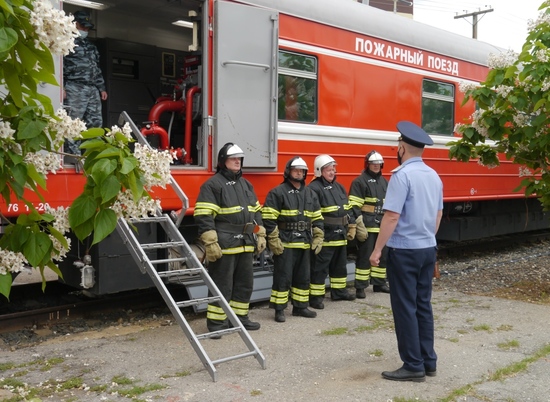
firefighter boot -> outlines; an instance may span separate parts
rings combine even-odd
[[[308,309],[309,308],[300,308],[294,307],[292,313],[293,316],[299,316],[307,318],[315,318],[317,315],[317,313]]]
[[[384,285],[374,285],[373,288],[373,292],[379,292],[386,293],[390,293],[390,290],[387,284],[382,284]]]
[[[366,297],[365,289],[363,288],[357,288],[356,291],[356,298],[361,299],[365,299]]]
[[[207,327],[209,332],[214,332],[229,328],[230,324],[228,320],[217,320],[207,319]],[[212,336],[211,335],[210,339],[221,339],[222,336],[220,334],[216,334]]]
[[[310,295],[309,303],[310,307],[314,308],[315,309],[324,309],[323,297],[311,297]]]
[[[248,315],[244,316],[238,316],[238,317],[242,324],[245,328],[246,329],[250,331],[257,330],[259,330],[261,325],[260,324],[259,322],[254,322],[249,319]]]
[[[338,290],[333,290],[331,293],[331,298],[333,301],[337,301],[342,300],[352,301],[356,299],[356,295],[351,294],[346,290],[348,289],[336,289]]]
[[[281,322],[281,323],[286,321],[285,314],[284,315],[284,310],[276,310],[275,313],[275,321],[277,322]]]

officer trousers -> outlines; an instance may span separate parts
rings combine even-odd
[[[346,283],[347,277],[347,246],[324,246],[317,255],[311,254],[311,273],[310,296],[310,301],[316,300],[320,302],[324,298],[325,292],[325,286],[327,275],[330,277],[331,296],[337,298],[347,295]]]
[[[273,282],[270,302],[270,306],[276,310],[284,310],[287,306],[290,297],[293,306],[297,308],[307,308],[309,304],[310,266],[310,255],[311,251],[309,249],[289,248],[285,248],[282,254],[273,256],[274,262]]]
[[[423,249],[401,249],[389,248],[388,255],[388,268],[387,272],[390,290],[390,297],[393,314],[399,353],[405,369],[411,371],[423,371],[436,369],[437,356],[434,349],[434,323],[431,303],[433,274],[436,260],[436,247],[430,247]]]
[[[370,256],[374,248],[378,236],[378,232],[369,232],[367,239],[363,242],[357,242],[358,251],[357,253],[355,277],[355,289],[364,289],[368,287],[370,283],[374,285],[381,286],[386,283],[387,251],[387,247],[384,246],[378,267],[371,267],[370,260]]]
[[[220,291],[222,295],[229,303],[236,315],[241,316],[248,316],[249,304],[253,289],[253,252],[244,252],[239,254],[223,255],[218,261],[208,263],[208,273]],[[227,316],[217,302],[208,305],[207,310],[207,326],[210,331],[220,330],[228,327],[228,323]]]

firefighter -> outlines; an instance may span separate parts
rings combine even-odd
[[[306,163],[301,157],[297,156],[290,159],[285,166],[283,183],[271,190],[268,194],[262,210],[262,217],[266,228],[268,245],[273,255],[274,265],[273,282],[270,300],[270,306],[275,309],[275,322],[282,322],[286,320],[284,311],[290,299],[293,306],[292,315],[310,318],[316,317],[316,312],[309,310],[310,264],[310,252],[317,254],[321,251],[324,236],[322,214],[317,196],[305,183],[308,168]]]
[[[262,225],[261,206],[250,182],[241,176],[244,154],[238,144],[226,143],[220,150],[218,156],[217,172],[201,186],[194,212],[194,217],[197,224],[200,239],[205,247],[206,257],[208,261],[208,273],[243,325],[248,330],[260,330],[260,323],[251,321],[249,317],[249,304],[253,289],[253,253],[262,253],[266,246],[265,229]],[[207,312],[207,328],[211,332],[229,328],[230,324],[225,313],[218,303],[208,303]]]
[[[384,213],[382,207],[385,198],[388,182],[382,175],[382,171],[384,162],[382,156],[374,150],[366,155],[364,161],[364,169],[360,176],[353,180],[350,188],[349,199],[356,217],[362,217],[362,223],[366,228],[368,234],[365,241],[358,241],[358,253],[356,261],[355,280],[356,298],[366,298],[365,290],[371,282],[373,286],[373,292],[389,293],[389,288],[386,282],[386,263],[387,249],[384,249],[379,266],[371,266],[369,258],[374,248],[380,229],[380,223]]]
[[[349,293],[346,288],[347,282],[347,241],[355,239],[356,229],[355,218],[350,216],[351,208],[345,188],[336,181],[336,161],[330,156],[325,154],[316,157],[314,163],[314,180],[308,185],[317,194],[320,204],[323,217],[324,233],[323,247],[319,253],[311,256],[310,306],[316,309],[324,309],[323,300],[326,292],[325,287],[327,275],[329,275],[331,299],[335,301],[340,300],[355,300],[355,295]]]

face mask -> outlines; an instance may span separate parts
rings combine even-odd
[[[404,155],[399,155],[399,149],[398,147],[397,154],[397,160],[399,165],[403,164],[402,163],[402,156]]]
[[[86,31],[79,30],[80,37],[83,39],[87,38],[88,34],[88,32]]]

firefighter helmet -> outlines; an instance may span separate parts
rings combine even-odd
[[[320,155],[315,158],[314,165],[314,175],[315,177],[319,177],[322,175],[322,171],[325,166],[332,165],[337,165],[336,161],[329,155],[325,154],[324,155]]]
[[[372,163],[373,164],[379,164],[381,169],[382,169],[384,165],[384,161],[382,155],[377,152],[374,150],[370,152],[365,156],[364,166],[365,164],[365,169],[368,169],[368,165]]]
[[[217,171],[225,168],[225,165],[228,158],[237,157],[241,157],[241,167],[242,169],[244,158],[244,153],[242,149],[237,145],[233,143],[226,143],[220,150],[218,154],[218,158]]]
[[[297,156],[295,157],[294,157],[288,161],[285,167],[284,176],[285,179],[289,179],[291,178],[290,173],[291,168],[300,169],[304,170],[304,176],[302,180],[303,182],[305,179],[307,174],[308,168],[306,163],[301,157]]]

